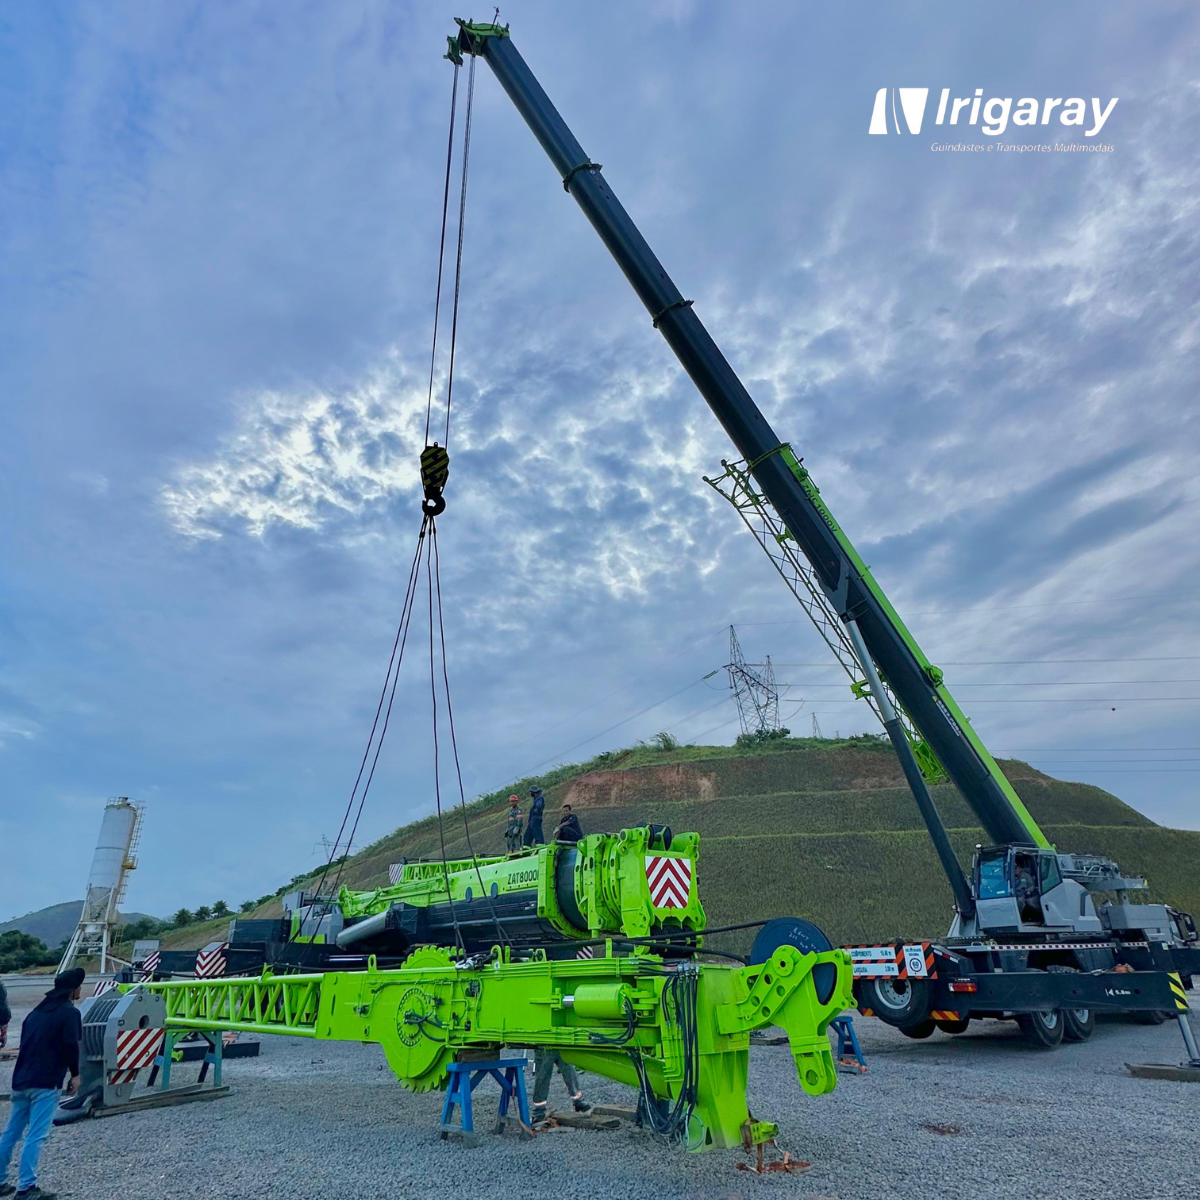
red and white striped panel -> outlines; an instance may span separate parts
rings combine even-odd
[[[690,894],[692,878],[692,864],[690,859],[674,857],[646,855],[645,860],[647,878],[652,905],[657,908],[686,908]]]
[[[221,977],[225,974],[227,942],[214,942],[206,946],[198,952],[194,974],[196,979]]]
[[[389,884],[394,885],[399,884],[402,880],[404,870],[406,864],[402,863],[389,864],[388,870],[389,878]]]
[[[109,1072],[108,1079],[110,1084],[115,1085],[133,1082],[136,1078],[140,1068],[133,1068],[125,1070],[117,1070]]]
[[[157,951],[153,951],[145,957],[141,965],[141,975],[142,981],[148,981],[152,979],[160,964],[161,960],[161,954]]]
[[[584,946],[578,950],[575,957],[578,959],[595,959],[595,948],[591,946]]]
[[[118,986],[114,979],[100,979],[95,986],[92,995],[94,997],[100,995]]]
[[[117,1034],[117,1070],[136,1070],[151,1064],[161,1049],[166,1030],[160,1028],[119,1030]]]

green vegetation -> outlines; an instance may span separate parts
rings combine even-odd
[[[775,737],[729,746],[673,745],[661,738],[507,784],[467,805],[472,843],[479,854],[502,853],[507,797],[514,792],[524,798],[535,781],[545,789],[549,808],[570,801],[589,833],[653,822],[702,834],[698,873],[710,924],[715,926],[780,915],[807,915],[841,943],[901,937],[937,937],[946,933],[952,898],[887,739],[866,734],[847,739]],[[1099,787],[1053,779],[1017,760],[1005,760],[1000,767],[1053,842],[1064,851],[1105,853],[1151,881],[1150,897],[1200,912],[1200,833],[1162,828]],[[358,889],[386,883],[388,865],[400,858],[435,858],[440,854],[437,817],[429,816],[395,831],[343,862],[343,881]],[[964,865],[984,835],[955,788],[945,785],[931,790]],[[241,910],[252,916],[276,916],[283,892],[312,883],[324,866],[294,877],[276,892]],[[200,946],[224,930],[224,921],[209,921],[169,933],[164,944]],[[445,811],[446,851],[452,857],[468,854],[462,809]]]
[[[35,967],[52,966],[59,963],[64,946],[57,951],[51,951],[40,939],[16,930],[11,930],[0,935],[0,973],[14,973]]]

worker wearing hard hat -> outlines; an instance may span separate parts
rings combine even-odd
[[[521,838],[523,823],[523,819],[518,796],[512,794],[509,798],[509,807],[505,832],[506,851],[510,854],[518,852],[521,848]]]

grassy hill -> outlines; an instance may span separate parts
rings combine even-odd
[[[83,900],[56,904],[0,924],[0,935],[14,929],[39,939],[52,949],[57,947],[75,931],[83,905]],[[147,914],[128,913],[122,914],[121,921],[128,922],[143,919]]]
[[[836,942],[944,935],[951,915],[951,895],[892,750],[883,740],[866,737],[843,740],[794,738],[753,748],[688,746],[662,750],[648,745],[610,753],[539,777],[547,795],[547,829],[561,802],[572,803],[588,833],[652,822],[702,834],[698,878],[710,926],[796,913],[818,922]],[[1200,833],[1162,828],[1099,787],[1053,779],[1018,760],[1005,760],[1000,767],[1059,850],[1108,854],[1128,872],[1147,875],[1152,898],[1200,912]],[[400,857],[439,857],[436,816],[404,826],[348,860],[342,878],[353,887],[366,888],[386,882],[388,864]],[[527,802],[528,779],[469,804],[471,841],[479,855],[502,853],[506,796],[515,791]],[[985,836],[954,786],[933,788],[934,797],[963,863]],[[168,936],[164,944],[198,946],[220,934],[227,921],[192,926]],[[468,854],[461,809],[444,815],[447,855]],[[280,910],[277,899],[251,915],[273,915]]]

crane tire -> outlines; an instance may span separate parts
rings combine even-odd
[[[1133,1018],[1136,1023],[1153,1026],[1162,1025],[1169,1015],[1159,1010],[1153,1011],[1143,1011],[1134,1013]]]
[[[1065,1023],[1061,1012],[1056,1009],[1045,1012],[1035,1012],[1019,1014],[1017,1018],[1018,1025],[1026,1040],[1039,1049],[1049,1050],[1057,1048],[1063,1040]]]
[[[1086,1008],[1072,1009],[1063,1008],[1061,1012],[1063,1023],[1063,1041],[1077,1043],[1088,1041],[1094,1032],[1096,1023],[1094,1012]],[[1078,972],[1076,968],[1063,965],[1050,965],[1047,970],[1054,973],[1071,973]]]
[[[936,1023],[931,1019],[927,1019],[915,1025],[899,1027],[899,1031],[906,1037],[916,1040],[922,1040],[931,1036],[936,1027]]]
[[[917,1026],[929,1019],[930,1005],[928,981],[921,979],[895,979],[884,977],[863,980],[860,1007],[870,1008],[876,1016],[888,1024],[901,1028]]]

